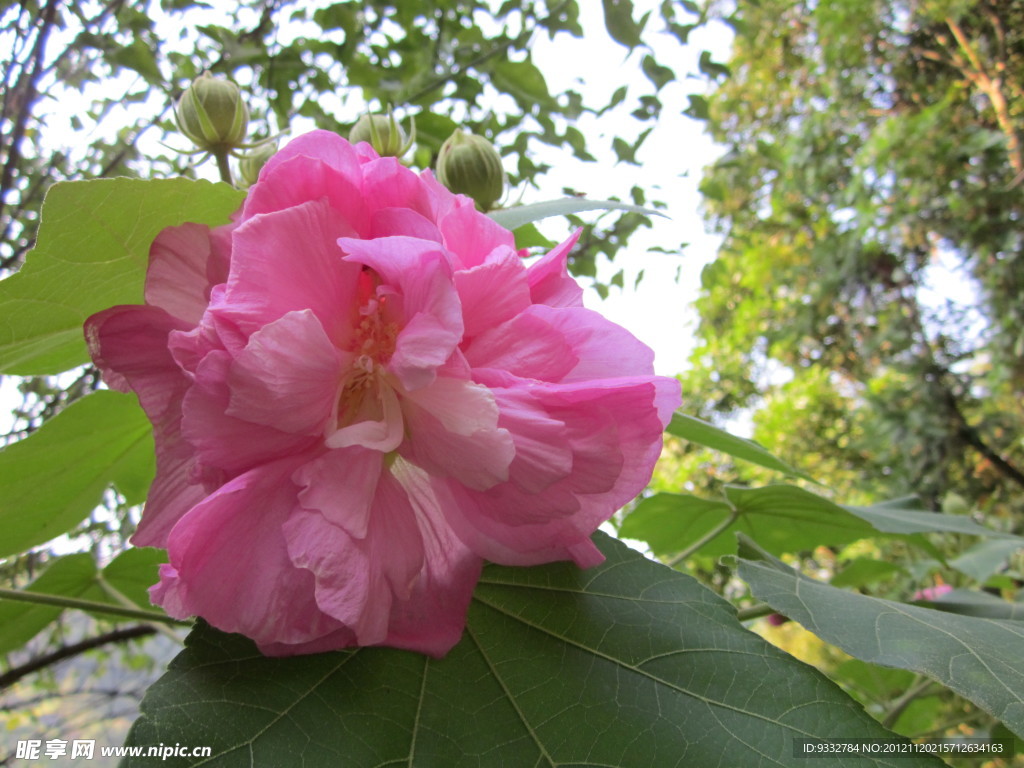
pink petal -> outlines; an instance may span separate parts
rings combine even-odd
[[[403,406],[409,437],[402,452],[405,457],[433,474],[453,477],[469,487],[484,490],[508,479],[509,466],[515,454],[513,442],[507,431],[498,427],[498,410],[493,396],[487,388],[464,380],[440,377],[431,385],[403,396]]]
[[[328,338],[316,316],[309,310],[290,312],[254,333],[246,347],[233,361],[228,376],[230,399],[226,415],[296,434],[322,434],[336,407],[343,367],[350,356],[337,350]]]
[[[334,132],[319,129],[305,133],[291,140],[270,158],[261,170],[259,183],[267,182],[270,176],[276,176],[282,166],[297,158],[322,162],[349,178],[355,179],[359,177],[361,165],[364,161],[360,159],[359,154],[347,141]],[[371,156],[377,156],[371,149]]]
[[[528,308],[508,322],[484,332],[467,344],[463,350],[469,364],[475,369],[498,369],[520,378],[556,382],[562,380],[579,362],[576,352],[563,332],[540,311],[548,308],[537,305]]]
[[[558,559],[574,559],[581,563],[591,563],[596,555],[585,543],[593,531],[645,487],[660,452],[662,431],[679,399],[678,381],[646,377],[574,384],[530,386],[528,401],[512,393],[498,395],[501,406],[518,397],[521,407],[541,408],[550,420],[564,424],[564,438],[572,452],[572,472],[548,485],[541,493],[526,493],[530,478],[514,471],[530,468],[514,465],[510,481],[480,493],[448,482],[453,503],[449,509],[451,521],[459,536],[476,552],[491,561],[513,565],[530,565]],[[514,434],[527,420],[522,416],[501,422]]]
[[[188,223],[183,225],[164,229],[151,244],[145,289],[145,303],[164,309],[170,314],[194,325],[199,322],[206,308],[212,286],[226,278],[227,260],[212,243],[209,227]]]
[[[514,251],[507,249],[498,249],[489,256],[487,261],[472,268],[454,273],[454,280],[461,302],[466,337],[470,338],[510,320],[531,304],[529,286],[521,259]]]
[[[420,652],[439,658],[443,656],[460,640],[465,624],[468,607],[482,567],[482,559],[467,548],[454,533],[447,518],[444,484],[398,458],[392,468],[392,475],[402,488],[414,506],[422,544],[424,566],[406,598],[393,604],[390,630],[386,644]]]
[[[322,441],[318,436],[297,435],[228,415],[230,392],[227,382],[232,360],[228,352],[211,352],[202,361],[198,368],[194,384],[187,393],[182,405],[182,433],[192,446],[200,464],[221,471],[225,477],[218,479],[215,472],[207,478],[218,483],[281,457],[295,455],[319,445]]]
[[[568,273],[567,262],[569,252],[576,243],[582,231],[578,230],[573,235],[527,269],[532,299],[534,303],[558,307],[582,307],[582,290],[578,284]]]
[[[440,236],[436,226],[434,212],[434,197],[424,186],[418,175],[403,165],[396,158],[386,157],[368,161],[361,168],[362,182],[361,187],[363,196],[367,209],[371,211],[394,210],[405,210],[420,216],[429,223],[432,230],[438,234],[437,239],[440,243]],[[405,234],[398,232],[390,232],[384,234]]]
[[[242,213],[243,222],[263,213],[282,211],[315,200],[324,200],[333,210],[341,234],[365,236],[367,228],[367,212],[361,188],[361,160],[354,148],[338,136],[325,131],[314,131],[292,140],[269,160],[261,171],[259,181],[249,191]]]
[[[496,389],[492,390],[500,410],[499,424],[509,432],[514,442],[515,454],[510,469],[510,478],[518,487],[531,494],[539,494],[556,482],[569,476],[573,467],[573,453],[570,443],[569,431],[564,422],[554,418],[525,390]]]
[[[346,347],[352,332],[358,287],[359,267],[342,262],[337,240],[342,229],[337,218],[323,199],[278,212],[263,214],[244,223],[234,232],[231,273],[223,300],[210,310],[249,334],[291,311],[310,309],[317,317],[331,340],[340,348]]]
[[[202,486],[194,485],[191,479],[194,463],[193,451],[181,436],[181,406],[190,382],[172,358],[167,346],[168,333],[187,325],[160,308],[145,306],[124,306],[108,309],[86,320],[85,330],[92,356],[108,385],[121,391],[134,391],[153,426],[156,451],[157,472],[148,494],[145,512],[132,541],[141,546],[163,546],[171,528],[205,494]]]
[[[344,449],[331,450],[302,466],[293,477],[293,481],[302,488],[298,498],[305,509],[320,512],[334,524],[340,527],[351,537],[361,539],[366,537],[373,500],[384,462],[384,455],[377,451],[355,447]]]
[[[653,374],[654,352],[624,328],[608,320],[598,313],[581,307],[557,308],[538,305],[530,308],[530,315],[544,320],[561,333],[578,361],[562,380],[572,382]]]
[[[260,644],[306,644],[341,629],[340,623],[318,609],[314,597],[314,577],[306,570],[293,567],[282,528],[297,506],[297,489],[288,479],[303,459],[291,457],[243,474],[197,504],[172,531],[168,541],[169,566],[162,569],[160,582],[150,595],[174,617],[201,616],[222,631],[243,633]]]
[[[375,211],[370,218],[370,229],[369,238],[374,239],[389,236],[406,236],[441,243],[441,236],[434,223],[420,214],[408,209],[400,208],[386,208]]]
[[[512,233],[476,210],[474,203],[469,198],[459,197],[450,211],[439,219],[439,227],[444,238],[445,247],[455,256],[455,265],[457,269],[469,269],[484,263],[489,255],[497,248],[502,247],[507,250],[514,250],[514,238]]]
[[[386,473],[381,475],[372,496],[372,510],[366,537],[362,540],[351,537],[342,526],[333,523],[332,519],[344,511],[332,506],[326,513],[304,511],[293,515],[284,527],[290,555],[295,565],[309,570],[315,575],[317,603],[322,610],[354,630],[358,644],[364,645],[380,644],[386,640],[393,600],[408,599],[412,583],[416,580],[423,566],[422,540],[416,521],[416,513],[401,487]]]
[[[339,412],[338,416],[340,427],[326,436],[325,445],[330,448],[363,447],[386,453],[396,449],[404,438],[404,422],[398,398],[393,388],[386,384],[379,384],[371,390],[366,392],[360,400],[358,409],[353,412]]]

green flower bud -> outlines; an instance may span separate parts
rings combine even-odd
[[[411,146],[414,140],[415,129],[413,125],[413,137],[408,137],[390,112],[386,115],[363,115],[355,124],[349,133],[349,141],[353,144],[364,142],[368,142],[380,156],[402,157]]]
[[[942,500],[941,504],[942,512],[949,515],[965,515],[971,512],[968,502],[961,496],[954,492],[948,492]]]
[[[242,186],[248,187],[256,183],[261,169],[276,152],[277,148],[275,143],[269,141],[262,144],[239,158],[238,168]]]
[[[482,137],[458,129],[442,144],[437,163],[437,179],[452,192],[469,196],[474,200],[478,209],[485,212],[495,207],[495,203],[504,195],[506,179],[500,156],[492,144]]]
[[[228,151],[242,144],[246,136],[249,114],[237,85],[229,80],[214,77],[208,72],[204,72],[200,77],[196,78],[177,104],[175,114],[179,130],[200,149],[216,154]]]

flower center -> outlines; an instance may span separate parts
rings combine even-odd
[[[376,416],[376,391],[385,366],[394,352],[399,329],[397,323],[387,321],[388,296],[375,296],[375,276],[367,269],[361,275],[359,290],[361,302],[359,323],[355,330],[349,350],[355,355],[339,397],[338,410],[338,427]]]

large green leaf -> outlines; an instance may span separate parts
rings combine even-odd
[[[211,745],[214,757],[199,762],[206,766],[472,766],[691,766],[723,768],[793,765],[794,738],[839,737],[885,738],[892,737],[828,679],[741,627],[731,606],[695,580],[650,561],[600,533],[595,537],[608,561],[585,572],[566,562],[527,569],[488,566],[474,597],[464,640],[441,661],[393,649],[372,648],[283,659],[262,658],[248,640],[199,626],[165,676],[148,691],[127,742],[132,745],[183,743]],[[890,761],[879,758],[835,759],[830,766],[941,766],[929,757]],[[188,758],[169,758],[166,766],[192,765]]]
[[[980,582],[984,582],[1004,567],[1007,563],[1009,557],[1021,548],[1021,541],[1017,539],[998,538],[1000,539],[985,539],[964,551],[961,555],[949,562],[950,566]]]
[[[906,504],[897,505],[884,503],[868,507],[844,506],[849,511],[865,520],[881,532],[896,534],[935,533],[941,532],[974,535],[1015,541],[1017,547],[1024,546],[1024,539],[982,526],[966,516],[940,513],[925,510]]]
[[[744,537],[740,546],[739,575],[749,584],[754,595],[777,611],[793,619],[823,639],[861,660],[909,670],[932,677],[992,714],[1019,735],[1024,735],[1024,622],[971,617],[875,598],[841,590],[801,575]]]
[[[0,655],[4,655],[20,647],[57,618],[62,610],[56,606],[0,600]],[[96,571],[94,561],[90,555],[83,553],[63,557],[50,564],[26,590],[48,594],[75,597],[81,596],[93,581]]]
[[[813,480],[809,476],[774,456],[759,444],[754,441],[736,436],[695,417],[675,412],[666,430],[670,434],[757,465],[792,476]]]
[[[154,472],[154,451],[150,424],[133,396],[110,391],[99,391],[75,402],[26,438],[4,448],[0,458],[0,557],[20,552],[45,542],[65,532],[82,520],[99,502],[104,491],[112,484],[124,493],[129,503],[140,503]]]
[[[82,553],[61,557],[51,563],[24,591],[121,605],[121,601],[104,584],[143,609],[157,611],[149,602],[146,589],[158,580],[158,564],[167,560],[163,549],[127,549],[99,572],[91,555]],[[22,646],[58,617],[63,609],[55,606],[0,599],[0,655],[4,655]],[[100,618],[111,619],[113,615],[96,613]]]
[[[708,500],[685,494],[660,493],[643,500],[624,520],[620,530],[622,536],[646,541],[657,555],[665,555],[682,551],[719,526],[723,526],[720,535],[703,545],[699,551],[703,555],[718,556],[736,553],[735,532],[741,532],[751,537],[772,554],[810,549],[820,545],[837,545],[882,534],[908,536],[924,533],[953,532],[1021,540],[979,525],[964,517],[896,508],[883,504],[870,507],[843,506],[796,486],[776,484],[755,488],[724,486],[724,500]],[[731,515],[736,519],[724,528]]]
[[[872,536],[876,532],[869,524],[826,499],[793,486],[772,485],[754,489],[726,486],[724,499],[712,501],[685,494],[661,493],[642,501],[624,520],[620,530],[622,536],[647,541],[657,555],[665,555],[684,550],[733,517],[733,522],[700,548],[700,554],[715,557],[736,552],[735,531],[748,534],[773,553],[794,552],[824,544],[841,544]]]
[[[543,75],[537,67],[528,59],[521,61],[512,61],[508,59],[498,59],[493,66],[491,73],[492,83],[501,90],[507,93],[512,94],[524,104],[529,105],[537,104],[546,107],[551,106],[552,100]]]
[[[51,188],[44,202],[36,247],[29,253],[23,269],[0,283],[0,372],[25,375],[58,373],[88,360],[82,329],[83,322],[93,313],[117,304],[140,303],[150,243],[163,228],[189,221],[213,225],[227,223],[229,214],[239,206],[243,194],[226,185],[185,179],[149,180],[119,178],[59,183]]]
[[[490,211],[487,215],[503,227],[511,230],[515,230],[527,224],[555,216],[560,216],[596,210],[621,210],[648,215],[665,216],[661,212],[618,201],[591,200],[586,198],[565,198],[524,205],[519,205]]]

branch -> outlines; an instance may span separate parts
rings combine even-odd
[[[976,450],[994,466],[1004,476],[1024,488],[1024,473],[1005,459],[983,440],[977,429],[969,425],[953,395],[950,391],[948,397],[948,407],[958,425],[958,433],[965,442]]]
[[[6,158],[0,179],[0,220],[3,216],[6,194],[13,182],[15,172],[20,159],[20,146],[32,108],[38,93],[38,83],[43,71],[45,50],[50,31],[54,24],[56,12],[60,0],[49,0],[42,13],[41,24],[31,56],[32,69],[24,86],[18,86],[24,90],[19,100],[20,104],[16,121],[10,135]]]
[[[970,45],[962,29],[954,19],[948,17],[945,21],[960,48],[966,56],[970,66],[965,66],[962,58],[954,53],[954,60],[960,67],[966,77],[971,80],[988,99],[995,113],[997,122],[1007,141],[1008,158],[1015,175],[1010,187],[1014,187],[1024,179],[1024,154],[1019,137],[1015,129],[1006,98],[1002,90],[1003,80],[999,73],[993,78],[987,71],[979,56]],[[1003,57],[994,63],[997,73],[1005,69],[1006,63]],[[995,31],[998,35],[1002,31],[1000,26]]]
[[[64,660],[107,644],[122,642],[139,637],[154,635],[156,631],[152,626],[141,625],[132,627],[117,629],[107,633],[69,645],[62,646],[51,652],[34,658],[23,664],[13,668],[0,675],[0,691],[4,690],[28,675]]]

